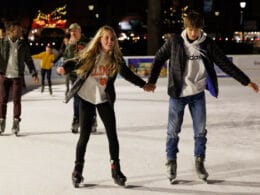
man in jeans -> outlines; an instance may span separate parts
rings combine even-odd
[[[24,74],[25,64],[26,64],[34,80],[35,84],[38,84],[38,79],[36,69],[31,56],[29,46],[24,39],[21,39],[22,33],[22,28],[19,22],[12,21],[8,23],[6,28],[7,32],[7,36],[3,39],[0,40],[0,134],[5,131],[6,120],[7,104],[8,102],[10,89],[12,89],[13,105],[14,103],[13,114],[13,121],[12,132],[17,135],[19,131],[19,123],[21,120],[21,104],[22,88],[24,85]]]
[[[199,13],[192,11],[184,18],[184,31],[179,35],[172,35],[156,53],[147,87],[143,88],[147,91],[153,91],[161,69],[164,63],[169,59],[168,76],[168,94],[170,97],[169,102],[168,125],[167,130],[166,153],[167,160],[166,164],[168,177],[171,182],[175,181],[177,169],[177,159],[179,136],[183,120],[185,106],[188,105],[193,122],[194,139],[195,143],[194,152],[196,173],[200,179],[207,180],[208,174],[204,166],[204,162],[206,155],[207,132],[206,127],[206,109],[205,92],[206,88],[213,96],[218,97],[218,87],[217,76],[214,67],[214,63],[222,69],[226,73],[237,80],[243,85],[251,88],[256,92],[260,91],[258,85],[252,82],[248,76],[246,75],[231,62],[217,46],[213,40],[208,37],[202,29],[204,26],[204,19]]]

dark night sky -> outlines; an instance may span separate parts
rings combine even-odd
[[[55,8],[60,7],[66,4],[67,6],[67,13],[68,23],[74,22],[78,22],[83,25],[90,26],[103,24],[105,23],[114,26],[118,23],[119,19],[123,17],[124,15],[133,13],[137,13],[143,16],[145,21],[146,13],[145,11],[147,0],[119,0],[81,0],[43,0],[8,0],[3,2],[2,6],[0,8],[0,17],[3,17],[13,19],[22,18],[26,17],[30,22],[37,14],[37,11],[40,10],[45,13],[48,13],[54,10]],[[91,16],[88,10],[88,6],[91,2],[99,4],[99,9],[96,11],[100,14],[100,19],[98,20],[93,19],[93,13]]]
[[[2,2],[0,9],[0,17],[6,16],[10,17],[24,21],[23,17],[27,17],[27,20],[30,21],[36,16],[39,9],[45,13],[51,12],[57,7],[67,4],[67,13],[68,23],[74,22],[78,22],[84,26],[92,27],[93,26],[99,26],[105,23],[111,25],[115,27],[120,19],[125,15],[133,13],[137,13],[143,16],[144,23],[146,20],[146,14],[147,0],[72,0],[7,0]],[[223,26],[228,25],[224,28],[228,30],[231,25],[234,27],[235,23],[239,23],[240,11],[239,4],[240,0],[216,0],[220,6],[220,10],[222,9],[219,19],[223,20]],[[257,19],[259,22],[260,14],[260,0],[247,0],[247,7],[245,13],[246,20]],[[93,2],[99,4],[99,8],[98,12],[100,15],[100,20],[93,19],[93,14],[91,16],[87,9],[87,7],[90,2]],[[214,18],[214,14],[211,16],[207,17],[210,25],[214,25],[216,22]],[[198,3],[198,0],[191,0],[189,2]],[[27,26],[28,26],[30,22],[28,22]]]

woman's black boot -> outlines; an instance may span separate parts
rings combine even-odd
[[[111,168],[112,178],[113,178],[115,183],[121,186],[125,186],[125,181],[126,183],[127,179],[123,173],[121,172],[119,160],[111,160]]]
[[[81,183],[82,183],[84,179],[82,175],[83,167],[84,164],[82,163],[76,163],[75,166],[74,170],[72,174],[72,182],[75,188],[78,188],[80,184]]]

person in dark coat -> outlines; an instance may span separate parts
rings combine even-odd
[[[171,182],[175,181],[177,169],[177,159],[179,136],[183,120],[185,106],[188,105],[193,122],[194,137],[195,145],[194,151],[196,172],[199,178],[203,180],[207,180],[208,174],[204,165],[206,154],[207,133],[206,126],[206,104],[204,91],[207,89],[213,96],[218,97],[218,87],[217,76],[214,67],[214,63],[226,73],[238,81],[243,85],[251,88],[256,92],[260,91],[258,85],[251,81],[250,78],[231,62],[215,43],[202,29],[204,26],[204,20],[201,14],[192,10],[184,19],[184,29],[181,35],[172,34],[157,52],[154,59],[150,76],[147,84],[145,88],[146,91],[152,91],[155,89],[157,80],[161,69],[165,61],[169,60],[168,75],[168,95],[170,96],[169,103],[168,123],[167,132],[166,150],[167,160],[166,164],[168,177]]]
[[[12,90],[12,94],[14,107],[13,112],[13,121],[12,132],[17,135],[20,130],[19,124],[21,120],[21,105],[22,89],[24,85],[24,78],[25,64],[26,64],[36,85],[39,81],[34,63],[31,56],[30,49],[28,43],[22,38],[22,27],[20,23],[16,21],[11,21],[7,23],[6,28],[7,34],[4,38],[0,39],[0,134],[5,131],[6,121],[7,105],[11,88]]]

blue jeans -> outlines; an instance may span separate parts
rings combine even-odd
[[[177,159],[179,137],[178,135],[181,131],[181,125],[182,127],[185,106],[188,104],[192,119],[193,123],[194,137],[195,144],[194,149],[194,156],[199,156],[205,158],[205,154],[207,138],[206,137],[207,132],[206,127],[206,117],[205,92],[200,93],[195,95],[184,97],[178,98],[178,99],[170,97],[169,104],[168,123],[167,132],[166,151],[168,160]]]

